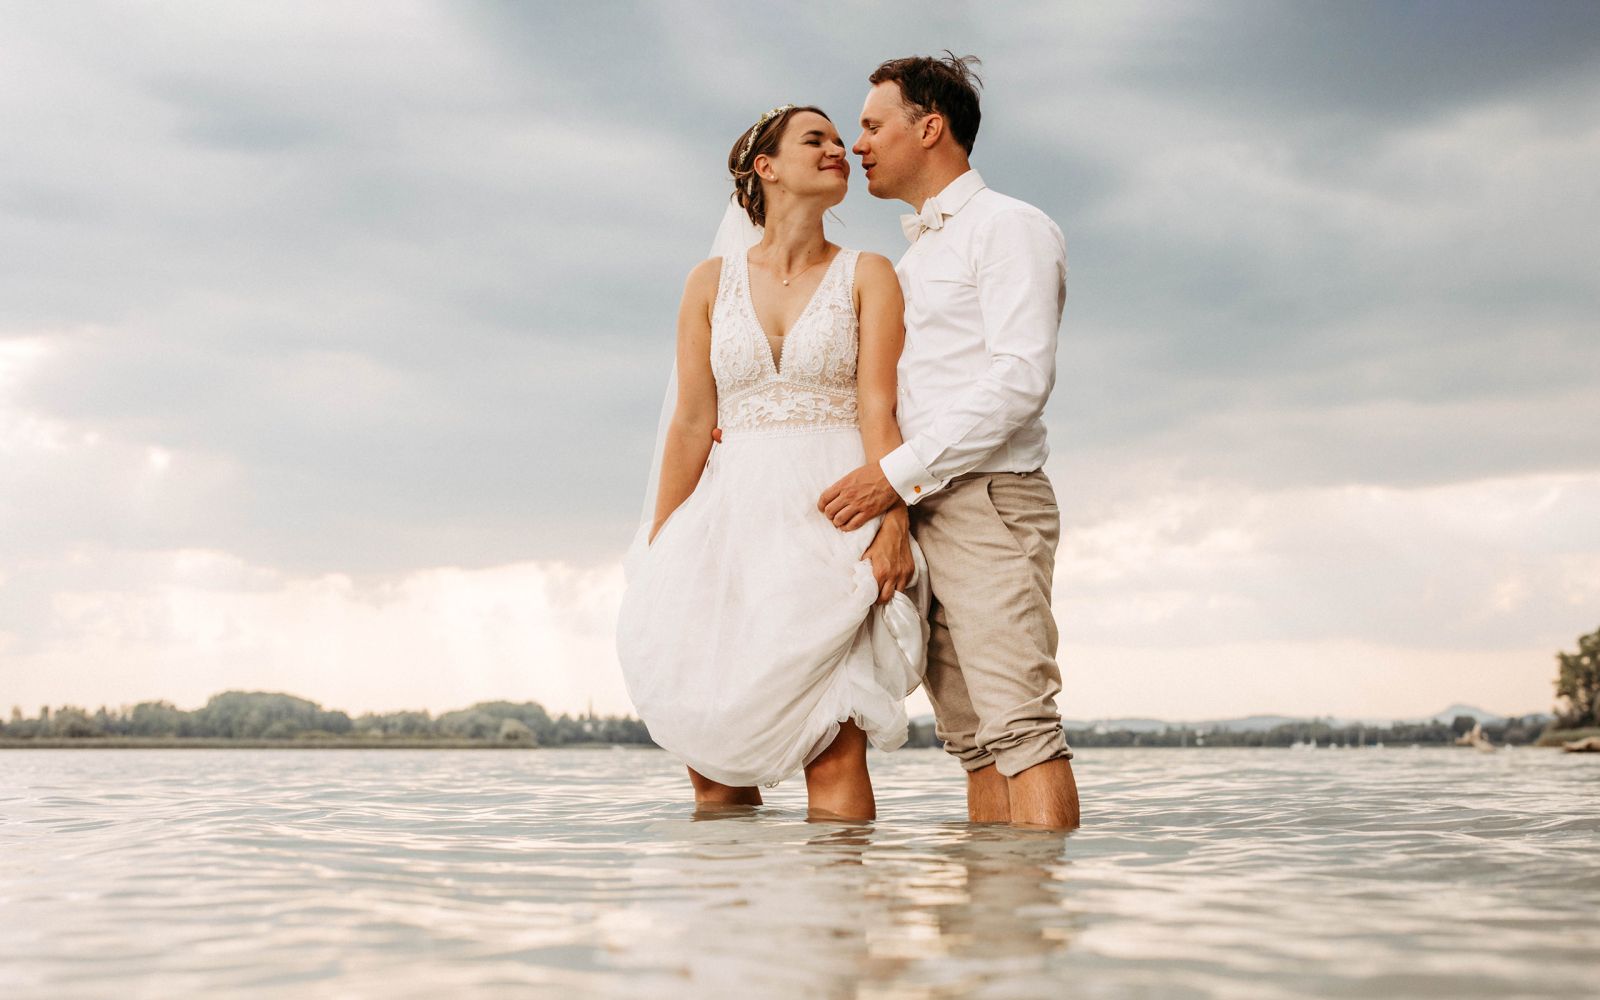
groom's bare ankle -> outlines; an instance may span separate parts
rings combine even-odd
[[[1011,823],[1021,827],[1067,831],[1078,829],[1081,821],[1078,792],[1070,760],[1066,758],[1054,758],[1032,766],[1009,778]]]
[[[1006,823],[1010,821],[1009,793],[1007,781],[993,764],[967,772],[967,794],[969,821],[976,823]]]

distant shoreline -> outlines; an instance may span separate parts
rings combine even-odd
[[[523,742],[461,740],[369,739],[342,738],[289,740],[208,738],[121,737],[48,738],[0,739],[0,750],[50,749],[101,750],[134,749],[281,749],[304,750],[389,749],[476,750],[515,751],[573,749],[594,751],[615,748],[660,750],[655,744],[589,742],[544,746]],[[1298,748],[1285,745],[1237,745],[1187,746],[1152,744],[1083,746],[1079,749],[1142,750],[1163,749],[1264,750],[1292,751]],[[1428,749],[1462,750],[1454,745],[1435,743],[1391,744],[1383,746],[1319,746],[1319,750]],[[1560,749],[1560,741],[1522,745],[1531,749]],[[909,744],[902,749],[938,749],[920,744]]]
[[[134,749],[157,748],[186,749],[462,749],[525,750],[565,748],[605,749],[611,747],[638,747],[657,749],[653,745],[634,743],[574,743],[543,747],[526,742],[449,739],[241,739],[198,737],[112,737],[86,737],[0,738],[0,749]]]
[[[0,723],[0,749],[89,749],[154,748],[171,749],[526,749],[565,746],[654,746],[643,720],[628,716],[552,715],[536,702],[485,701],[435,716],[427,710],[352,715],[282,692],[225,691],[211,697],[203,708],[183,711],[165,700],[91,711],[79,706],[41,707],[37,718],[28,718],[14,705],[9,722]],[[1073,748],[1131,747],[1348,748],[1452,745],[1474,729],[1492,744],[1509,746],[1551,741],[1555,728],[1547,716],[1485,719],[1484,713],[1468,706],[1452,706],[1445,713],[1456,712],[1448,725],[1438,717],[1383,726],[1337,720],[1258,717],[1236,721],[1250,724],[1237,730],[1226,723],[1175,723],[1143,719],[1067,724],[1066,737]],[[906,747],[942,746],[932,717],[909,719]]]
[[[10,722],[0,724],[0,747],[105,748],[377,748],[422,749],[518,748],[564,745],[651,744],[643,722],[623,716],[552,716],[538,703],[482,702],[435,716],[426,710],[363,714],[353,718],[345,711],[324,709],[319,703],[279,692],[227,691],[211,697],[203,708],[185,711],[163,700],[110,709],[104,706],[92,713],[80,706],[41,707],[37,718],[24,718],[20,706],[13,706]]]

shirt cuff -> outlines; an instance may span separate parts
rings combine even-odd
[[[878,464],[888,481],[905,503],[910,506],[944,486],[945,482],[934,477],[915,455],[908,441],[883,457]]]

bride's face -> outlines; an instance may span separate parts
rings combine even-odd
[[[829,206],[836,205],[844,198],[848,185],[849,167],[844,144],[837,130],[827,118],[813,112],[799,112],[787,122],[776,155],[757,157],[756,172],[770,183],[774,182],[791,194],[804,197],[820,197]]]

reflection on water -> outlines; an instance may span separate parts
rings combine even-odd
[[[655,864],[636,866],[631,873],[639,898],[688,889],[673,902],[634,907],[624,934],[607,942],[636,968],[671,967],[686,981],[732,992],[755,985],[775,995],[960,996],[998,975],[1047,970],[1046,955],[1068,944],[1073,919],[1061,878],[1067,867],[1061,836],[938,822],[924,829],[840,825],[831,829],[803,828],[755,816],[685,827],[675,820],[653,823],[648,831],[662,849]]]
[[[865,825],[806,823],[803,781],[772,790],[761,808],[696,818],[680,768],[658,751],[40,751],[0,754],[0,990],[9,997],[585,995],[625,997],[1512,996],[1586,993],[1599,939],[1593,902],[1600,887],[1600,760],[1548,752],[1152,750],[1084,751],[1076,761],[1087,826],[1071,837],[965,824],[959,769],[935,750],[872,756],[881,819]]]

